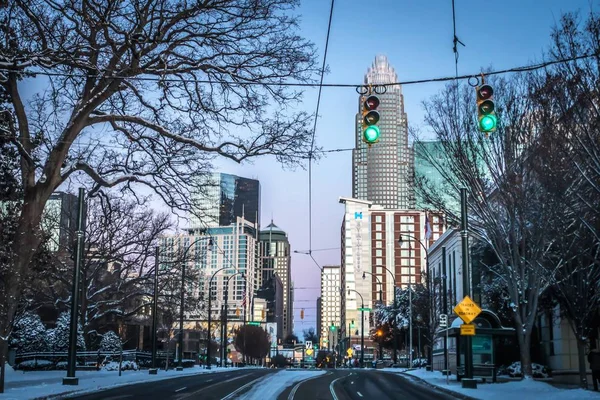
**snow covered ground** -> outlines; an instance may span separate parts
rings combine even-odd
[[[213,373],[231,371],[231,368],[213,368],[209,371],[199,367],[187,368],[179,372],[173,369],[168,371],[159,370],[157,375],[149,375],[148,370],[134,371],[122,371],[122,376],[118,376],[118,371],[76,371],[76,375],[79,379],[79,386],[62,386],[62,378],[66,376],[66,371],[34,371],[28,372],[14,371],[10,366],[6,366],[5,393],[0,396],[1,400],[15,400],[30,399],[74,391],[81,393],[92,392],[104,388],[123,386],[143,381],[152,381],[168,379],[180,376],[204,373]]]
[[[477,389],[463,389],[460,382],[456,382],[456,377],[450,377],[449,381],[449,385],[446,385],[446,377],[442,375],[440,371],[429,372],[424,369],[418,369],[416,370],[406,371],[405,374],[414,376],[424,380],[433,385],[454,391],[477,399],[486,400],[506,400],[507,398],[520,399],[575,400],[586,400],[591,399],[600,400],[600,393],[596,392],[579,389],[560,389],[546,383],[534,380],[514,381],[504,383],[488,384],[479,383]],[[399,369],[382,369],[386,371],[398,373]]]
[[[287,370],[283,370],[275,374],[268,375],[254,385],[251,390],[240,397],[240,399],[247,400],[266,400],[265,393],[268,393],[268,399],[276,399],[286,388],[291,386],[295,383],[316,377],[327,372],[322,370],[310,371]]]

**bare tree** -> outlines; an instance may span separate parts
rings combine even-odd
[[[208,172],[213,159],[220,156],[238,162],[265,155],[274,155],[283,165],[295,165],[312,151],[308,115],[292,109],[303,93],[289,88],[288,82],[309,83],[316,67],[314,46],[297,35],[297,19],[293,14],[297,0],[203,0],[199,1],[145,0],[80,2],[44,0],[11,0],[0,11],[0,84],[6,90],[11,118],[3,135],[19,153],[18,177],[23,187],[22,206],[12,246],[13,252],[0,296],[0,336],[5,337],[16,308],[33,249],[37,248],[41,240],[37,235],[44,206],[51,193],[63,184],[76,178],[92,180],[91,192],[118,186],[135,194],[140,185],[149,188],[174,209],[189,210],[189,191],[194,189],[194,177]],[[19,81],[23,78],[43,87],[29,102],[24,98]]]
[[[556,202],[548,202],[533,165],[538,138],[537,103],[532,101],[527,75],[516,75],[508,79],[497,79],[492,82],[495,90],[495,100],[499,122],[497,131],[487,136],[477,130],[477,115],[474,88],[452,84],[425,104],[426,123],[439,141],[439,151],[434,153],[426,150],[419,154],[433,165],[457,195],[461,187],[467,188],[469,200],[469,223],[472,237],[487,244],[492,250],[499,263],[490,271],[506,284],[519,344],[521,361],[525,377],[532,377],[530,350],[532,331],[535,323],[539,296],[553,281],[555,272],[561,265],[546,265],[543,261],[554,238],[550,234],[553,215],[561,205]],[[459,222],[457,212],[443,201],[443,196],[424,193],[433,209],[445,211],[450,221]]]

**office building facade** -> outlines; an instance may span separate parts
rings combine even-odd
[[[353,153],[353,198],[370,201],[388,209],[412,209],[415,205],[413,174],[414,168],[414,159],[412,151],[408,144],[408,131],[407,116],[404,110],[404,98],[401,85],[387,86],[385,93],[380,94],[374,93],[380,100],[380,104],[377,110],[381,116],[378,125],[381,133],[379,142],[370,146],[363,142],[363,118],[364,102],[368,94],[359,96],[359,105],[355,123],[355,136],[356,144]],[[378,55],[364,78],[365,85],[373,85],[393,83],[399,81],[396,72],[390,65],[386,56]]]
[[[283,324],[281,338],[284,338],[293,332],[293,291],[291,277],[291,251],[287,233],[278,227],[272,221],[266,228],[261,230],[259,236],[259,242],[260,272],[257,277],[258,285],[262,287],[275,276],[282,282],[283,296],[282,312]]]
[[[320,336],[320,347],[323,348],[333,349],[338,341],[338,334],[342,323],[341,316],[341,271],[340,266],[327,265],[322,267],[321,276],[320,318],[318,325],[320,330],[316,333]]]
[[[258,180],[250,179],[223,173],[214,173],[197,179],[196,188],[192,195],[192,205],[191,230],[200,230],[211,227],[230,226],[236,222],[236,218],[241,217],[256,225],[260,219],[260,184]]]
[[[354,320],[358,331],[365,323],[365,333],[369,330],[370,313],[365,312],[365,320],[361,322],[359,309],[364,299],[364,307],[372,309],[380,299],[385,304],[390,304],[393,300],[394,287],[407,287],[410,281],[414,284],[423,282],[426,271],[427,254],[423,247],[428,248],[444,233],[445,225],[441,215],[417,210],[396,210],[388,209],[364,200],[347,198],[340,198],[340,203],[344,204],[345,210],[341,235],[341,270],[340,277],[343,289],[341,302],[346,305],[341,311],[342,327],[344,338],[348,322]],[[398,241],[402,235],[402,242]]]

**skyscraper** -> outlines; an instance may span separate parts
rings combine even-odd
[[[379,126],[381,133],[379,142],[369,146],[362,141],[363,128],[362,118],[365,96],[360,96],[355,130],[356,144],[353,153],[353,198],[370,201],[385,208],[400,209],[410,209],[414,208],[413,170],[414,166],[412,151],[408,145],[408,135],[407,116],[404,110],[404,99],[401,85],[387,86],[387,91],[382,94],[372,93],[378,96],[381,102],[377,110],[380,114]],[[398,78],[394,68],[390,65],[386,56],[378,55],[364,77],[364,85],[377,85],[397,82]]]
[[[293,294],[291,276],[291,265],[290,244],[288,240],[287,233],[278,227],[272,222],[264,229],[260,231],[259,238],[259,242],[260,272],[257,277],[260,288],[267,282],[272,279],[274,274],[281,281],[283,288],[283,331],[280,337],[284,338],[293,332]]]
[[[335,265],[327,265],[322,267],[321,276],[320,321],[318,324],[319,329],[317,332],[321,339],[320,348],[333,348],[337,341],[336,340],[337,333],[341,326],[341,288],[340,266]],[[331,327],[334,327],[333,331]]]
[[[235,223],[237,217],[243,217],[255,225],[260,219],[260,184],[258,180],[250,179],[223,173],[215,173],[201,178],[199,188],[202,192],[197,192],[192,195],[193,212],[192,221],[192,230],[203,229],[208,227],[227,226]]]

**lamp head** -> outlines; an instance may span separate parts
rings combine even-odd
[[[363,272],[362,277],[364,280],[366,277],[365,272]]]
[[[398,243],[401,245],[403,242],[403,238],[401,234],[400,234],[398,238]]]

